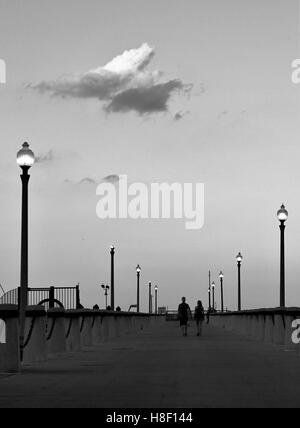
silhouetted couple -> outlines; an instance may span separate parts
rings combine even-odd
[[[180,323],[180,328],[181,326],[183,336],[187,336],[188,323],[189,319],[193,319],[192,313],[190,308],[188,304],[186,302],[186,298],[182,296],[182,303],[179,305],[178,310],[178,316]],[[196,322],[197,330],[197,336],[201,336],[202,334],[202,324],[204,320],[205,316],[204,315],[204,309],[201,301],[199,300],[195,309],[194,318]]]

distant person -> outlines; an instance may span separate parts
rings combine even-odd
[[[113,310],[112,309],[111,306],[107,306],[106,310],[109,311]]]
[[[116,309],[117,312],[121,312],[121,309],[119,305]]]
[[[202,336],[202,325],[205,319],[204,308],[201,301],[199,300],[195,309],[194,318],[196,322],[197,328],[197,336]]]
[[[192,317],[191,311],[189,306],[186,302],[186,298],[184,297],[182,297],[182,303],[179,305],[178,310],[178,317],[180,322],[180,326],[182,329],[183,336],[187,336],[187,331],[189,315],[191,319]]]
[[[99,310],[100,309],[98,305],[97,304],[93,306],[93,310]]]

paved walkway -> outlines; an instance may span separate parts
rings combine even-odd
[[[70,354],[58,360],[51,360],[46,363],[27,366],[23,374],[7,376],[0,374],[0,407],[76,407],[133,408],[156,407],[160,408],[215,407],[300,407],[300,358],[294,353],[287,353],[278,347],[251,342],[230,333],[210,327],[205,327],[204,336],[200,339],[193,334],[187,337],[181,337],[177,323],[167,322],[160,327],[143,332],[136,336],[131,335],[104,343],[80,353]]]

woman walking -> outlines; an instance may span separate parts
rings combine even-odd
[[[201,301],[199,300],[195,309],[194,318],[196,322],[197,328],[197,336],[202,336],[202,324],[205,318],[204,309],[204,308]]]

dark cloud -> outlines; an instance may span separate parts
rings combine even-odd
[[[119,182],[121,178],[120,177],[119,175],[113,174],[111,175],[109,175],[103,178],[103,181],[106,182],[114,184]]]
[[[176,113],[173,118],[175,122],[176,121],[179,121],[183,119],[186,115],[190,114],[190,111],[180,111]]]
[[[149,87],[132,88],[117,94],[105,108],[107,112],[122,112],[135,111],[142,115],[157,112],[164,112],[168,110],[168,102],[174,92],[184,90],[184,84],[179,80],[172,80],[165,83],[156,84]]]
[[[95,98],[101,100],[106,100],[112,96],[110,95],[121,89],[125,85],[128,80],[128,76],[120,76],[113,72],[103,70],[101,73],[92,71],[80,76],[66,76],[54,81],[46,82],[48,81],[42,81],[36,84],[30,84],[26,87],[39,91],[41,93],[50,93],[54,96],[58,96],[64,98]]]
[[[116,57],[105,66],[94,69],[82,74],[64,76],[52,81],[43,81],[26,86],[43,94],[48,93],[54,96],[65,98],[95,98],[101,101],[105,102],[104,108],[106,112],[110,113],[117,112],[122,113],[133,111],[141,115],[154,113],[165,112],[168,110],[168,104],[173,94],[178,93],[189,94],[191,90],[191,85],[184,84],[180,79],[176,79],[161,81],[163,73],[157,70],[151,71],[146,69],[150,63],[155,54],[154,49],[145,43],[139,48],[126,51],[121,55]]]
[[[174,120],[176,121],[180,121],[183,117],[184,116],[182,112],[177,112],[174,116]]]

